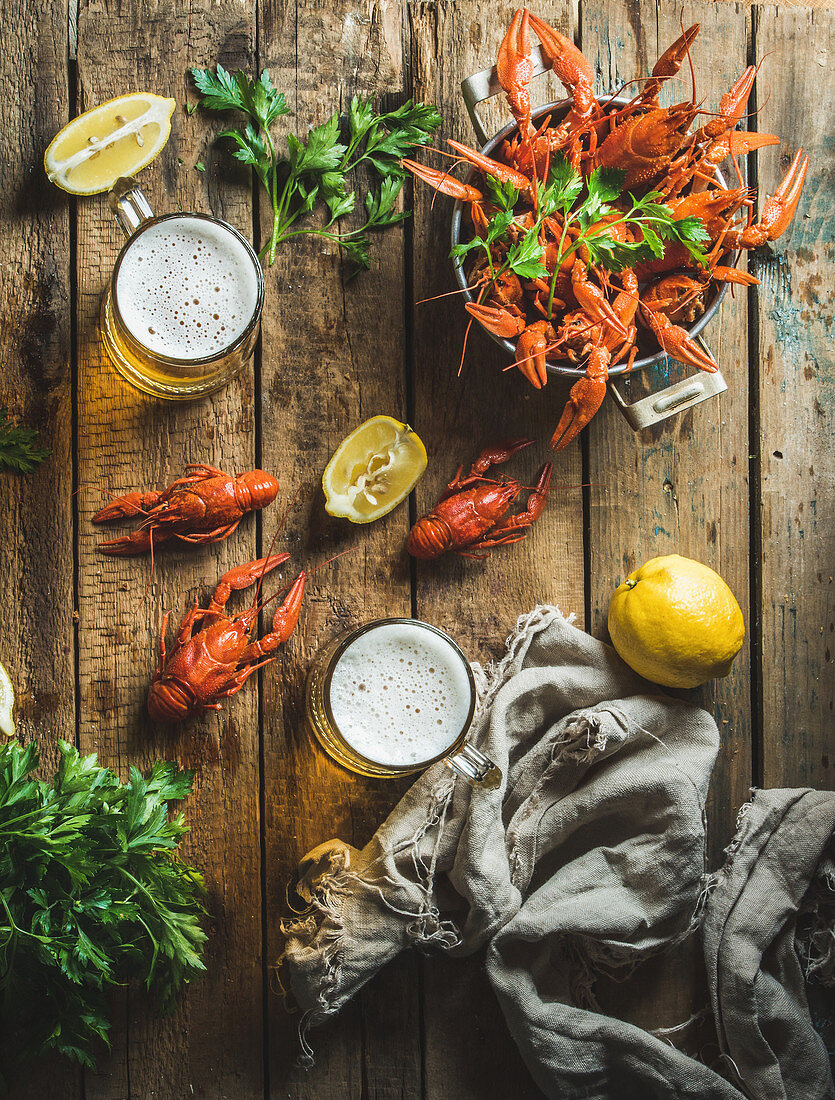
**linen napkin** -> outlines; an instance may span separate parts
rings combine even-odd
[[[720,1045],[734,1079],[747,1096],[784,1100],[835,1096],[826,1047],[812,1026],[803,977],[816,977],[827,985],[835,984],[835,793],[809,790],[759,790],[740,813],[738,829],[706,909],[703,928],[704,955],[714,1017]]]
[[[278,967],[282,983],[300,1010],[303,1057],[312,1059],[308,1030],[338,1010],[388,961],[408,945],[465,956],[488,944],[486,967],[510,1029],[535,1080],[548,1097],[622,1098],[655,1096],[737,1098],[742,1094],[719,1074],[642,1029],[598,1012],[591,992],[596,972],[626,972],[654,953],[668,948],[693,932],[708,888],[725,889],[706,876],[704,802],[719,740],[715,723],[703,709],[653,693],[607,646],[574,627],[556,608],[539,607],[519,620],[503,661],[481,674],[482,704],[471,739],[502,769],[503,783],[496,790],[473,789],[437,763],[420,776],[362,852],[334,839],[311,851],[300,864],[297,888],[307,907],[284,924],[285,945]]]

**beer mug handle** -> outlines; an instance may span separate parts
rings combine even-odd
[[[502,776],[501,770],[490,760],[469,742],[465,742],[459,751],[447,757],[443,761],[452,771],[467,781],[470,785],[486,789],[495,789],[500,785]]]
[[[108,203],[117,221],[126,237],[130,238],[137,229],[146,221],[154,217],[153,211],[146,197],[139,187],[135,177],[120,177],[108,194]]]

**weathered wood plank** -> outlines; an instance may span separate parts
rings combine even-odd
[[[514,436],[530,436],[540,442],[510,462],[505,471],[530,484],[539,463],[553,457],[555,465],[550,504],[524,543],[498,549],[483,563],[452,557],[417,567],[416,607],[418,616],[449,630],[473,660],[496,656],[518,615],[540,602],[553,602],[583,618],[583,537],[580,450],[576,445],[555,457],[546,448],[568,389],[552,382],[542,394],[532,391],[516,371],[501,373],[507,361],[481,331],[472,330],[467,360],[460,378],[456,376],[465,329],[465,315],[457,296],[415,305],[413,316],[414,423],[429,449],[430,465],[417,490],[417,514],[427,511],[460,462],[473,461],[481,446]],[[427,958],[425,968],[426,1097],[538,1096],[508,1033],[497,1002],[478,960]],[[491,64],[516,6],[467,0],[454,5],[427,3],[409,5],[412,31],[411,53],[415,95],[441,104],[445,122],[437,143],[442,149],[447,136],[471,142],[471,128],[458,90],[461,79]],[[414,295],[416,302],[455,288],[448,256],[450,200],[435,201],[429,189],[415,184]],[[572,5],[555,4],[542,14],[562,30],[572,31]],[[553,81],[540,80],[531,89],[537,103],[553,99]],[[502,108],[497,102],[487,114],[493,125]]]
[[[4,12],[5,49],[0,60],[0,123],[4,137],[4,153],[0,167],[0,251],[5,261],[0,300],[0,325],[4,340],[0,385],[0,404],[40,432],[41,441],[52,453],[32,474],[0,473],[0,538],[3,548],[0,594],[4,611],[0,640],[0,658],[15,686],[18,738],[39,743],[43,775],[55,771],[57,738],[75,741],[75,667],[74,663],[72,457],[70,200],[47,181],[41,164],[45,147],[70,115],[66,0],[55,0],[35,8],[16,5]],[[81,1096],[80,1069],[58,1058],[9,1078],[12,1094],[22,1098],[49,1095],[68,1100]]]
[[[734,591],[748,624],[748,416],[746,296],[738,291],[729,295],[705,335],[727,378],[730,391],[643,433],[634,433],[611,401],[607,401],[589,431],[590,461],[592,614],[597,629],[604,632],[609,596],[626,574],[654,555],[677,553],[705,562],[720,573]],[[656,21],[647,7],[638,18],[635,4],[614,2],[587,14],[583,24],[584,48],[603,74],[601,84],[611,88],[650,70],[656,58],[681,32],[681,23],[700,22],[702,28],[693,48],[697,98],[705,96],[710,110],[746,66],[747,33],[744,5],[732,4],[659,5]],[[691,695],[715,716],[723,737],[708,804],[712,857],[718,859],[732,827],[736,808],[745,796],[751,779],[750,650],[747,640],[729,678],[711,683]],[[661,104],[680,101],[689,95],[689,73],[684,63],[681,81],[669,83]],[[678,367],[671,380],[686,373]]]
[[[835,260],[831,216],[835,184],[827,87],[831,87],[831,46],[835,36],[835,12],[785,9],[763,4],[754,10],[754,39],[757,57],[768,57],[762,71],[757,128],[781,136],[782,146],[759,153],[759,209],[777,186],[798,147],[803,147],[810,159],[809,173],[795,218],[784,236],[757,254],[752,269],[763,283],[756,291],[758,336],[759,436],[756,445],[761,480],[760,500],[763,736],[762,785],[835,787],[835,759],[832,753],[834,695],[832,566],[835,558],[833,499],[833,385],[832,352]]]
[[[121,241],[103,197],[79,203],[78,274],[80,291],[78,425],[79,479],[84,488],[79,497],[80,735],[83,749],[97,749],[103,762],[124,771],[129,760],[147,765],[156,757],[176,758],[197,769],[195,793],[186,806],[192,831],[183,852],[205,872],[211,923],[206,978],[189,992],[175,1018],[159,1022],[136,990],[129,991],[123,1023],[115,1028],[113,1055],[86,1082],[86,1098],[256,1096],[263,1091],[258,734],[257,685],[251,684],[219,714],[166,734],[148,722],[143,708],[163,610],[172,607],[178,620],[200,585],[204,597],[226,569],[255,557],[255,524],[249,519],[229,541],[199,551],[159,553],[147,600],[141,602],[149,567],[147,560],[104,558],[94,548],[101,531],[92,529],[90,515],[108,494],[168,483],[190,461],[205,461],[233,471],[252,468],[255,457],[252,371],[214,398],[184,406],[149,400],[126,387],[106,362],[95,332],[99,302]],[[175,96],[178,103],[169,144],[142,180],[154,208],[212,211],[251,234],[250,178],[210,151],[211,135],[220,128],[215,116],[187,116],[183,106],[192,95],[186,68],[221,61],[229,68],[251,65],[254,10],[247,2],[196,3],[188,10],[150,2],[124,5],[106,0],[92,0],[79,10],[79,110],[134,88]],[[204,175],[193,170],[200,158],[209,166]]]
[[[705,562],[721,574],[735,593],[748,625],[748,394],[745,293],[729,295],[706,335],[728,381],[730,391],[638,435],[609,398],[588,430],[590,501],[589,531],[592,632],[606,638],[606,618],[610,594],[629,572],[654,556],[676,553]],[[682,24],[702,23],[693,48],[697,100],[706,96],[706,109],[716,109],[719,99],[746,67],[747,32],[745,6],[731,3],[639,4],[631,0],[607,0],[583,6],[582,48],[598,73],[599,92],[611,90],[650,72],[655,60],[681,33]],[[729,677],[687,694],[715,715],[722,739],[707,810],[712,859],[718,861],[732,831],[737,806],[745,799],[751,778],[750,650],[748,640]],[[699,959],[696,950],[683,951],[680,962],[665,961],[642,969],[640,981],[610,992],[614,1008],[647,1026],[667,1026],[687,1017],[703,995],[698,984]],[[662,106],[690,98],[690,75],[686,61],[679,80],[671,81],[662,93]],[[675,365],[670,372],[653,372],[656,390],[694,371]]]
[[[278,955],[287,882],[304,852],[335,835],[360,847],[367,841],[408,784],[366,780],[332,764],[313,742],[303,723],[303,680],[314,651],[337,633],[379,616],[410,613],[409,573],[403,549],[409,518],[406,504],[379,522],[360,528],[326,516],[320,482],[324,466],[342,438],[365,419],[380,412],[406,419],[404,364],[404,230],[392,229],[373,239],[373,270],[345,283],[336,249],[320,238],[303,238],[283,246],[267,275],[268,301],[264,322],[261,417],[263,465],[280,476],[286,496],[300,492],[280,539],[292,550],[294,569],[308,567],[345,548],[357,550],[310,579],[299,629],[281,656],[265,674],[263,713],[267,924],[265,957],[271,965]],[[312,0],[297,0],[289,4],[264,2],[259,12],[259,59],[285,94],[291,111],[285,130],[302,134],[337,110],[346,111],[352,95],[382,94],[393,107],[404,92],[402,9],[397,5],[339,0],[326,8]],[[288,1017],[275,996],[269,999],[270,1095],[323,1100],[371,1095],[384,1098],[420,1096],[420,1050],[416,960],[403,958],[384,971],[339,1017],[311,1035],[317,1063],[307,1072],[297,1069],[296,1017]],[[262,204],[262,228],[266,234],[269,208]]]

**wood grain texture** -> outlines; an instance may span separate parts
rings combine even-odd
[[[406,420],[404,353],[404,228],[393,228],[372,238],[373,269],[347,283],[336,246],[313,236],[282,245],[267,278],[270,306],[264,320],[261,405],[262,463],[281,478],[286,497],[299,493],[281,538],[293,553],[293,569],[307,568],[348,547],[355,550],[309,580],[299,629],[277,662],[265,673],[263,711],[265,820],[266,958],[271,965],[278,957],[286,887],[301,856],[333,835],[361,847],[410,783],[366,780],[335,765],[313,742],[303,720],[303,681],[313,653],[335,635],[372,618],[410,613],[409,573],[404,550],[409,515],[406,503],[377,523],[360,527],[325,515],[321,473],[342,438],[366,419],[381,412]],[[346,112],[352,95],[380,95],[389,109],[404,99],[402,10],[396,5],[339,0],[326,8],[312,0],[263,4],[259,15],[261,61],[286,95],[290,112],[283,129],[302,135],[336,111]],[[268,1002],[271,1096],[321,1099],[366,1095],[387,1098],[420,1096],[417,960],[405,957],[386,969],[344,1013],[311,1035],[317,1062],[309,1072],[296,1068],[298,1016],[287,1016],[276,996]],[[261,232],[267,233],[269,208],[264,204]]]
[[[730,391],[640,438],[607,401],[584,441],[553,457],[546,447],[569,386],[534,393],[477,329],[460,379],[456,376],[466,321],[457,297],[414,304],[455,287],[447,253],[451,203],[414,186],[414,219],[373,239],[374,270],[346,283],[334,247],[313,237],[286,247],[268,271],[262,346],[255,367],[220,395],[185,407],[150,401],[122,385],[100,350],[96,329],[100,298],[122,240],[101,196],[77,202],[77,266],[71,270],[72,203],[42,179],[42,149],[70,114],[128,90],[148,89],[177,98],[171,141],[141,180],[156,210],[210,210],[257,239],[268,223],[265,199],[213,139],[228,119],[186,111],[189,64],[268,69],[292,111],[275,129],[303,133],[360,94],[380,93],[389,108],[409,95],[438,103],[446,121],[439,137],[472,141],[459,81],[491,63],[515,5],[484,0],[188,0],[80,0],[77,101],[72,103],[67,58],[76,0],[43,0],[36,11],[8,4],[0,76],[0,117],[6,142],[0,173],[0,244],[7,262],[0,297],[5,347],[0,399],[41,431],[52,457],[25,479],[0,473],[0,526],[10,566],[0,577],[5,609],[0,656],[16,683],[22,737],[38,737],[48,769],[58,735],[74,740],[120,772],[164,756],[198,768],[184,855],[206,872],[211,915],[207,977],[187,992],[175,1017],[160,1021],[137,988],[114,998],[114,1050],[85,1081],[72,1065],[44,1063],[12,1090],[16,1100],[184,1100],[284,1100],[531,1100],[539,1095],[513,1044],[480,960],[404,955],[380,973],[338,1017],[311,1035],[317,1064],[308,1072],[297,1069],[296,1017],[284,1014],[273,977],[287,884],[302,854],[334,835],[362,846],[409,784],[361,779],[337,767],[314,746],[303,722],[303,679],[315,650],[341,631],[383,614],[415,614],[451,631],[472,659],[496,657],[517,616],[539,602],[555,602],[602,638],[609,593],[629,570],[655,554],[678,552],[706,561],[732,584],[757,643],[753,716],[749,642],[726,680],[689,695],[715,713],[723,740],[708,807],[715,864],[752,777],[768,785],[832,785],[832,336],[832,153],[826,99],[833,14],[766,5],[638,0],[549,0],[536,12],[581,42],[604,90],[644,72],[686,23],[703,23],[694,51],[698,95],[710,109],[753,54],[769,56],[761,73],[755,127],[782,135],[784,145],[759,155],[760,192],[772,190],[799,143],[811,154],[810,178],[793,227],[752,262],[763,284],[751,298],[751,394],[745,294],[728,299],[707,334]],[[266,550],[288,501],[297,492],[275,546],[293,555],[267,592],[345,548],[355,551],[309,578],[300,628],[276,660],[218,715],[166,735],[147,721],[143,707],[164,609],[182,615],[196,591],[207,597],[221,572]],[[168,482],[192,459],[236,471],[262,465],[282,480],[279,501],[224,543],[194,553],[160,553],[145,602],[148,561],[101,557],[90,517],[108,495]],[[527,483],[545,459],[556,462],[550,504],[524,544],[499,549],[484,563],[451,558],[412,569],[403,549],[410,513],[427,511],[458,464],[475,458],[482,445],[515,434],[539,440],[504,469]],[[320,473],[341,438],[375,412],[410,420],[427,444],[431,464],[412,501],[370,527],[358,528],[324,514]],[[627,985],[597,983],[602,1006],[645,1026],[674,1026],[705,1001],[695,940],[645,965]],[[563,95],[553,76],[532,85],[536,103]],[[499,98],[483,110],[490,131],[508,116]],[[687,67],[665,102],[689,96]],[[76,349],[71,349],[74,279],[78,288]],[[72,616],[75,586],[78,594],[77,661]],[[77,387],[71,388],[72,350],[78,351]],[[749,561],[757,599],[749,610]],[[749,497],[756,539],[749,547]]]
[[[142,598],[150,567],[146,559],[103,558],[95,549],[102,530],[91,527],[90,516],[109,494],[168,484],[189,461],[204,461],[234,472],[254,467],[253,377],[250,370],[216,397],[184,406],[147,399],[125,386],[106,361],[97,339],[98,304],[122,241],[103,196],[79,202],[78,247],[79,317],[79,383],[78,420],[79,494],[80,732],[82,749],[98,751],[102,761],[124,773],[128,761],[147,766],[155,758],[174,758],[197,769],[194,794],[186,807],[191,830],[182,854],[199,865],[205,874],[211,916],[206,978],[187,994],[174,1018],[157,1020],[138,991],[131,989],[114,1031],[114,1050],[97,1075],[86,1075],[86,1100],[122,1097],[250,1096],[262,1094],[262,994],[258,780],[258,706],[256,685],[251,684],[222,712],[166,734],[146,720],[145,697],[156,656],[162,611],[172,607],[177,622],[198,590],[206,598],[223,571],[255,557],[255,524],[249,518],[229,541],[199,550],[159,553],[146,601]],[[158,212],[179,208],[213,212],[251,235],[252,217],[248,174],[228,169],[226,159],[210,153],[212,134],[223,125],[216,116],[186,116],[185,101],[194,98],[187,72],[189,65],[250,66],[255,10],[234,0],[172,8],[149,1],[128,5],[106,0],[92,0],[79,11],[79,110],[133,89],[150,89],[177,99],[171,140],[141,183]],[[208,165],[203,175],[193,169],[200,158]]]
[[[43,153],[54,133],[67,121],[70,111],[66,2],[55,0],[38,6],[13,5],[4,12],[4,48],[0,61],[0,118],[5,150],[0,165],[0,252],[4,261],[0,300],[0,330],[3,334],[3,357],[0,369],[0,405],[40,433],[40,444],[51,449],[47,460],[28,475],[0,472],[0,543],[3,549],[0,595],[4,611],[0,635],[0,661],[11,676],[16,696],[15,719],[20,742],[38,741],[43,776],[55,773],[58,738],[75,742],[72,412],[71,365],[71,267],[70,222],[71,200],[47,181],[43,171]],[[12,1093],[26,1100],[48,1094],[59,1100],[76,1100],[81,1094],[80,1070],[57,1058],[16,1075],[4,1066]]]
[[[676,553],[705,562],[721,574],[734,591],[748,623],[748,405],[745,295],[737,293],[732,301],[730,294],[706,336],[729,384],[729,392],[639,434],[633,431],[612,399],[607,400],[588,430],[590,632],[606,639],[606,619],[610,595],[627,574],[654,556]],[[701,22],[701,31],[693,46],[697,96],[710,110],[746,67],[747,19],[742,5],[701,3],[640,5],[631,0],[607,0],[583,5],[581,46],[598,74],[598,92],[611,91],[650,71],[658,56],[681,34],[681,26]],[[745,799],[751,780],[750,656],[747,640],[728,678],[682,694],[714,714],[722,738],[707,809],[711,857],[716,864],[733,829],[736,807]],[[644,1027],[669,1026],[687,1018],[705,1000],[699,952],[695,941],[677,951],[676,958],[647,963],[632,982],[616,988],[601,982],[602,1003]],[[690,74],[685,61],[681,80],[671,81],[662,92],[661,106],[691,98]],[[677,364],[653,372],[652,387],[657,390],[694,372]],[[617,383],[630,401],[644,395],[633,386]]]
[[[589,429],[590,533],[590,571],[593,633],[606,637],[606,615],[612,590],[634,569],[653,556],[676,553],[699,560],[717,570],[732,589],[749,624],[748,405],[746,294],[728,292],[718,315],[705,334],[728,383],[729,391],[642,433],[634,433],[612,401],[607,401]],[[637,75],[649,73],[657,57],[681,32],[681,22],[702,24],[693,48],[697,100],[706,97],[705,108],[711,110],[747,65],[747,26],[744,6],[725,3],[659,4],[655,20],[651,10],[627,0],[614,0],[587,10],[583,25],[583,48],[601,75],[601,88],[614,88]],[[714,714],[722,738],[708,804],[709,838],[712,862],[717,863],[733,827],[736,809],[745,798],[751,781],[750,644],[748,639],[729,676],[686,695]],[[681,80],[671,81],[663,91],[662,106],[690,96],[690,75],[685,61]],[[669,371],[652,372],[655,389],[694,371],[672,363]]]
[[[502,470],[531,486],[540,463],[553,458],[554,472],[549,506],[523,543],[497,549],[484,563],[449,556],[433,563],[416,563],[416,615],[449,630],[472,660],[496,657],[518,616],[538,603],[553,603],[583,619],[583,530],[580,453],[578,444],[554,457],[546,448],[568,389],[553,382],[540,394],[532,390],[517,371],[501,373],[508,361],[483,333],[474,328],[461,377],[457,374],[467,319],[457,295],[420,304],[421,300],[455,288],[448,252],[451,200],[434,197],[430,189],[415,183],[413,257],[413,423],[429,448],[430,466],[417,488],[417,514],[427,512],[459,463],[473,462],[482,447],[505,438],[527,436],[540,442],[513,458]],[[527,1097],[539,1096],[507,1031],[499,1006],[484,974],[481,961],[430,957],[425,964],[426,1098],[502,1096]],[[444,125],[436,143],[442,149],[447,137],[472,142],[471,128],[459,92],[461,79],[492,64],[515,6],[468,0],[454,4],[416,3],[409,6],[414,96],[443,105]],[[574,19],[571,5],[554,5],[543,15],[569,33]],[[538,103],[555,98],[553,83],[543,79],[531,89]],[[498,127],[499,103],[486,116],[491,129]]]
[[[835,756],[832,751],[835,631],[832,575],[835,558],[832,431],[835,390],[832,357],[835,260],[831,216],[835,185],[830,113],[824,88],[831,87],[831,49],[835,34],[835,14],[831,11],[788,11],[766,4],[755,12],[754,41],[758,56],[769,56],[762,71],[757,129],[782,136],[782,145],[759,153],[760,208],[777,186],[797,148],[802,146],[811,159],[808,176],[795,218],[785,234],[757,254],[752,270],[762,280],[756,294],[758,331],[759,437],[756,448],[761,476],[761,556],[763,785],[835,787]]]

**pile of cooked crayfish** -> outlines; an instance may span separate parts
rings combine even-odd
[[[515,342],[515,365],[537,390],[546,384],[548,362],[585,370],[574,386],[550,443],[560,450],[589,423],[604,399],[611,364],[625,363],[630,370],[637,353],[638,325],[664,354],[705,371],[717,371],[717,365],[683,328],[703,314],[719,282],[753,285],[759,280],[733,266],[733,254],[778,238],[787,228],[797,207],[809,161],[799,149],[775,193],[767,198],[757,221],[753,219],[753,193],[745,187],[736,157],[780,141],[777,136],[735,129],[744,116],[758,67],[750,66],[723,97],[715,114],[703,111],[694,99],[660,108],[661,85],[678,74],[700,27],[693,24],[662,55],[641,89],[626,105],[595,97],[593,68],[572,42],[526,10],[517,10],[497,55],[497,75],[517,124],[494,160],[452,139],[448,144],[472,172],[467,182],[409,159],[402,161],[412,173],[442,193],[464,202],[475,237],[483,238],[485,248],[468,252],[465,271],[476,300],[466,303],[467,312],[490,333]],[[569,210],[542,215],[538,204],[557,165],[568,164],[588,186],[595,170],[619,170],[623,188],[596,223],[584,226],[583,237],[608,236],[623,245],[648,244],[648,234],[627,216],[643,198],[664,207],[664,214],[671,222],[700,221],[698,252],[670,234],[652,254],[631,265],[594,263]],[[540,40],[542,54],[571,97],[567,106],[534,116],[528,88],[532,75],[530,31]],[[525,278],[508,265],[508,252],[535,228],[541,274]],[[498,212],[496,185],[513,195],[512,216],[499,236],[488,232]],[[727,187],[715,176],[719,166],[730,159],[739,187]]]
[[[288,552],[271,553],[233,568],[219,578],[208,607],[201,608],[197,599],[180,624],[173,647],[165,648],[171,611],[165,613],[160,630],[158,662],[148,691],[147,708],[152,720],[162,723],[181,722],[210,709],[220,710],[223,701],[237,694],[253,674],[276,659],[278,648],[292,636],[301,612],[308,571],[299,572],[274,613],[270,630],[259,640],[255,635],[260,612],[281,593],[261,600],[261,588],[266,575],[289,560]],[[98,544],[102,553],[120,556],[153,555],[155,545],[197,548],[230,538],[246,514],[270,506],[280,487],[276,477],[260,469],[231,474],[205,464],[188,464],[183,474],[162,490],[133,491],[111,500],[92,517],[95,524],[126,520],[139,524],[133,532]],[[552,464],[544,464],[521,512],[508,514],[525,486],[511,476],[489,477],[491,469],[534,443],[532,439],[511,439],[484,449],[464,477],[462,465],[432,510],[414,523],[407,540],[407,551],[417,558],[432,560],[449,551],[469,558],[483,558],[495,547],[521,541],[546,507]],[[226,605],[233,593],[258,585],[250,605],[238,615],[229,615]]]

